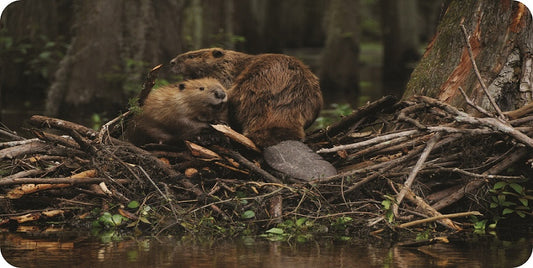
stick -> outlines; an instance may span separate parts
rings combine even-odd
[[[418,133],[420,131],[415,129],[414,130],[410,130],[394,133],[378,136],[374,138],[364,141],[356,143],[344,145],[335,146],[331,148],[324,148],[317,151],[317,153],[328,153],[335,152],[343,150],[355,149],[376,144],[396,138],[401,137],[410,136]]]
[[[118,121],[122,119],[127,117],[133,113],[131,112],[133,111],[129,110],[128,111],[122,114],[103,125],[102,126],[99,131],[97,137],[97,142],[98,140],[101,144],[103,141],[104,135],[109,134],[109,130],[110,126],[114,124]]]
[[[454,119],[459,122],[468,123],[474,125],[480,125],[485,126],[497,131],[508,135],[514,138],[528,146],[533,148],[533,140],[523,133],[517,130],[510,125],[506,122],[493,118],[477,118],[473,117],[466,113],[460,111],[456,108],[450,105],[428,97],[424,96],[417,96],[416,98],[435,106],[438,107],[451,114],[454,115]]]
[[[433,217],[438,216],[442,216],[442,214],[432,207],[422,198],[413,193],[410,189],[407,189],[406,192],[405,197],[411,202],[417,206],[417,209],[427,216],[431,216]],[[439,223],[453,230],[457,231],[463,229],[452,222],[449,218],[444,218],[439,220]],[[401,188],[402,192],[406,188],[400,185],[397,185]]]
[[[474,108],[478,111],[484,115],[488,117],[492,117],[492,115],[484,109],[481,107],[473,103],[470,99],[466,94],[462,88],[463,87],[458,87],[459,90],[463,96],[468,105],[469,105]]]
[[[429,222],[431,222],[442,219],[448,218],[465,217],[473,215],[477,216],[481,216],[484,215],[477,211],[468,211],[470,212],[465,212],[448,214],[437,216],[432,217],[428,218],[409,222],[398,225],[397,227],[401,228],[405,228]]]
[[[424,163],[431,152],[434,146],[440,138],[440,133],[436,133],[428,142],[424,150],[412,170],[404,184],[404,186],[397,196],[396,201],[393,205],[393,212],[396,218],[398,215],[398,207],[405,195],[407,191],[411,186],[418,173],[419,170],[423,167]]]
[[[68,178],[28,178],[23,177],[21,178],[4,178],[0,180],[0,186],[14,185],[27,184],[67,184],[67,186],[78,184],[96,184],[109,180],[106,178],[90,177]],[[124,184],[131,182],[126,179],[114,179],[117,183]]]
[[[459,190],[451,194],[447,198],[442,199],[431,206],[437,210],[440,210],[454,203],[464,197],[464,195],[481,187],[487,181],[483,180],[474,180],[469,182],[463,187]],[[526,156],[528,152],[527,148],[522,147],[513,152],[510,156],[507,157],[502,161],[483,173],[482,175],[489,174],[497,174],[525,156]]]
[[[148,96],[152,89],[155,84],[155,81],[157,77],[157,72],[163,65],[164,64],[160,64],[151,69],[147,76],[142,89],[138,96],[138,105],[142,107],[147,96]]]
[[[489,93],[487,88],[482,79],[475,61],[472,50],[469,40],[469,36],[464,25],[462,24],[461,23],[461,27],[467,47],[468,53],[475,73],[482,88],[484,92],[488,98],[491,104],[497,113],[500,118],[504,119],[505,117],[493,98]]]
[[[263,177],[266,181],[273,183],[277,183],[281,184],[282,182],[280,180],[264,170],[258,167],[253,163],[244,157],[239,153],[219,146],[213,146],[213,148],[217,153],[229,156],[233,158],[244,166]]]

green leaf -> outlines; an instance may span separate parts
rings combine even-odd
[[[508,185],[516,192],[520,194],[523,192],[523,187],[520,185],[516,183],[512,183]]]
[[[528,199],[524,198],[519,198],[518,200],[526,207],[528,207]]]
[[[516,206],[517,204],[515,202],[505,201],[503,203],[502,201],[502,206],[508,207],[511,206]]]
[[[490,208],[494,208],[498,207],[498,204],[493,202],[490,203]]]
[[[526,216],[524,212],[520,211],[516,211],[516,214],[520,216],[522,218],[524,218]]]
[[[345,236],[340,236],[338,239],[341,241],[347,241],[351,240],[351,237]]]
[[[114,214],[112,217],[112,220],[115,226],[121,225],[123,220],[125,219],[122,215],[118,214]]]
[[[505,187],[507,184],[507,182],[501,181],[499,182],[497,182],[493,187],[493,189],[499,189]]]
[[[307,220],[307,218],[303,217],[302,217],[296,220],[296,226],[302,226]]]
[[[284,230],[279,228],[272,228],[268,230],[267,229],[266,233],[274,234],[278,234],[279,235],[284,234]]]
[[[255,212],[251,210],[246,210],[248,211],[242,212],[244,213],[240,216],[244,219],[250,219],[255,217]]]
[[[391,200],[387,199],[385,201],[384,199],[381,203],[383,206],[385,210],[389,210],[391,205]]]
[[[139,207],[140,203],[139,205],[139,202],[134,200],[134,201],[129,202],[127,206],[127,207],[131,209],[135,209]]]
[[[146,223],[147,224],[151,224],[150,221],[146,218],[141,216],[140,218],[139,216],[139,220],[142,222]]]
[[[505,208],[502,212],[502,215],[506,215],[514,212],[514,210],[509,208]]]

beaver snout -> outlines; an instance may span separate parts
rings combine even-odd
[[[227,97],[225,96],[227,96],[225,92],[221,90],[215,90],[214,92],[215,98],[223,100]]]

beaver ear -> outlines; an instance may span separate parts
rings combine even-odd
[[[222,57],[224,54],[222,51],[218,50],[214,50],[212,53],[213,57],[218,58]]]
[[[185,88],[185,84],[183,83],[181,83],[178,85],[179,89],[180,90],[184,90]]]

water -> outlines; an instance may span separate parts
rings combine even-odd
[[[345,243],[326,241],[302,243],[270,242],[260,238],[206,243],[190,242],[174,237],[140,238],[117,242],[102,242],[99,238],[62,232],[60,236],[45,238],[27,233],[0,233],[2,254],[11,264],[20,267],[137,267],[279,267],[283,268],[294,267],[515,267],[525,262],[530,255],[533,238],[521,238],[516,241],[502,241],[492,236],[479,236],[467,242],[440,243],[413,248],[393,246],[389,247],[381,247],[361,242]]]

